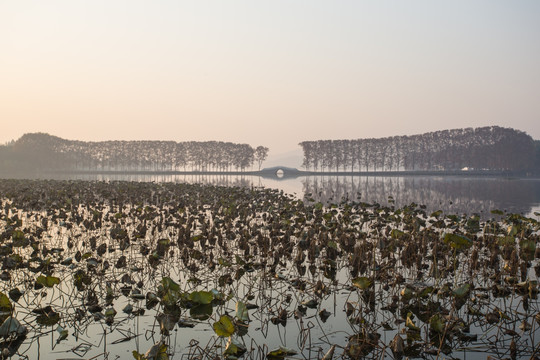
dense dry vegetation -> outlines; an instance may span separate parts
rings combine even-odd
[[[540,308],[538,303],[539,249],[539,221],[494,210],[492,220],[484,221],[475,216],[457,216],[439,211],[428,214],[414,203],[400,209],[350,201],[335,204],[305,203],[274,190],[170,184],[0,180],[0,253],[3,271],[0,275],[1,344],[3,357],[36,358],[37,352],[62,352],[90,358],[133,357],[137,359],[268,358],[354,358],[468,356],[491,354],[500,358],[534,358],[540,354]]]

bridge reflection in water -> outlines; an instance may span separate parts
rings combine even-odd
[[[278,167],[265,168],[259,171],[258,175],[264,178],[279,180],[293,179],[302,176],[304,176],[309,173],[304,172],[294,168],[280,166],[276,166]]]

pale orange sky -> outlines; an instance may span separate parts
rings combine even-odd
[[[268,146],[273,154],[298,148],[298,142],[305,140],[357,138],[412,134],[451,128],[496,125],[517,128],[540,140],[540,1],[470,0],[446,1],[297,1],[291,0],[245,1],[39,0],[0,0],[0,144],[15,139],[28,132],[45,132],[68,139],[87,140],[220,140]]]

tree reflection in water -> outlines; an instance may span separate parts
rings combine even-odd
[[[442,210],[446,213],[461,214],[465,213],[469,214],[476,213],[489,217],[491,210],[498,209],[509,212],[528,214],[540,203],[540,180],[514,180],[491,178],[435,177],[401,177],[313,176],[302,179],[304,196],[315,201],[325,203],[337,203],[347,200],[351,201],[378,202],[385,205],[392,204],[399,207],[413,203],[424,205],[428,211]]]

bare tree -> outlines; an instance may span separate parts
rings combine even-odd
[[[267,158],[269,150],[269,148],[262,146],[258,146],[255,150],[255,161],[257,161],[258,165],[258,170],[260,170],[262,164]]]

